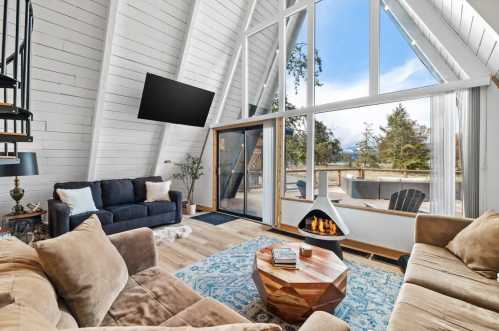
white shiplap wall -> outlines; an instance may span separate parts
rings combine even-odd
[[[103,50],[109,0],[104,0],[33,0],[35,19],[33,36],[32,93],[32,110],[34,117],[32,128],[34,143],[20,144],[20,149],[37,152],[40,176],[23,177],[21,182],[26,191],[24,202],[37,201],[44,203],[50,198],[54,181],[85,180],[88,163],[88,158],[91,136],[92,117],[94,109]],[[2,213],[9,211],[12,204],[8,191],[13,185],[12,178],[0,178],[0,209]]]
[[[223,110],[223,116],[220,121],[230,122],[235,120],[241,118],[242,100],[242,63],[241,58],[236,67],[233,79],[230,86],[225,106]]]
[[[192,34],[186,54],[186,58],[180,80],[188,84],[215,92],[215,97],[207,121],[208,127],[216,116],[215,112],[218,108],[221,101],[222,90],[227,72],[241,31],[241,27],[248,5],[248,0],[202,0],[199,4],[199,11],[192,23]],[[160,174],[168,179],[176,170],[173,163],[182,161],[188,153],[199,156],[206,135],[207,129],[176,125],[171,125],[168,132],[166,145],[162,146],[164,153],[172,163],[162,168]],[[211,140],[209,140],[203,156],[205,169],[205,175],[198,181],[196,202],[206,205],[211,205]],[[182,190],[181,186],[175,183],[175,188]]]
[[[33,83],[32,102],[35,115],[33,144],[25,144],[24,149],[38,152],[41,176],[25,178],[26,200],[38,200],[44,202],[50,197],[54,181],[85,180],[90,152],[92,126],[104,46],[109,0],[91,0],[82,2],[73,0],[37,0],[35,4],[35,24],[33,60]],[[172,0],[120,0],[116,20],[115,33],[112,40],[109,73],[105,86],[104,103],[100,132],[96,140],[96,178],[133,177],[152,174],[158,150],[162,125],[151,121],[138,120],[137,115],[145,74],[150,72],[169,78],[176,78],[188,20],[192,12],[192,2]],[[181,81],[217,92],[212,109],[217,109],[221,100],[219,96],[248,5],[247,0],[201,0],[200,13],[193,24],[192,47],[188,50]],[[186,153],[199,153],[206,130],[175,125],[170,130],[165,148],[173,163],[182,160]],[[7,211],[11,203],[7,190],[10,185],[11,178],[0,180],[5,189],[0,192],[0,209]],[[200,186],[211,184],[211,179],[207,177],[201,180]],[[212,154],[210,141],[205,156]],[[170,167],[164,176],[169,177],[174,169]],[[208,117],[208,124],[215,115],[213,110]]]
[[[148,72],[172,79],[176,77],[188,22],[192,8],[192,1],[162,0],[121,0],[119,5],[111,53],[109,72],[105,89],[103,118],[97,144],[96,163],[96,179],[109,178],[134,177],[150,175],[155,165],[162,125],[156,122],[137,119],[137,115],[145,77]]]
[[[470,2],[477,5],[479,9],[488,10],[487,15],[496,20],[489,24],[469,2],[465,0],[430,0],[446,22],[450,25],[463,41],[471,48],[474,53],[490,70],[493,73],[499,74],[499,34],[490,24],[497,26],[497,15],[499,12],[499,1],[492,0],[488,1],[482,1],[474,0]],[[481,4],[486,2],[487,8]]]

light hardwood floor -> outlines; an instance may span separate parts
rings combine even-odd
[[[256,222],[240,219],[216,226],[189,218],[185,218],[181,224],[190,226],[194,232],[187,238],[178,239],[172,243],[164,242],[158,246],[160,266],[172,273],[184,267],[192,264],[198,261],[246,241],[257,237],[263,235],[280,239],[284,241],[301,241],[298,239],[269,231],[270,227]],[[378,261],[368,259],[362,256],[357,255],[344,252],[345,259],[362,263],[388,271],[400,273],[399,268],[393,265]]]

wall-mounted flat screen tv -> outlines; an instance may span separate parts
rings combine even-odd
[[[214,96],[213,92],[202,89],[149,73],[147,73],[138,115],[138,118],[176,124],[204,127]]]

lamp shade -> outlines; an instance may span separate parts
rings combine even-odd
[[[33,175],[39,175],[36,153],[32,152],[19,152],[18,155],[20,162],[16,164],[0,165],[0,177],[28,176]]]

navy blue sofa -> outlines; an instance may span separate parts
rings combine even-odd
[[[49,231],[52,238],[72,230],[94,213],[98,216],[102,224],[103,230],[108,234],[120,232],[141,227],[152,227],[162,225],[179,223],[182,218],[182,193],[175,191],[169,191],[170,201],[145,202],[146,198],[146,192],[145,181],[160,182],[162,178],[158,176],[131,179],[118,179],[89,182],[74,182],[56,183],[54,186],[53,199],[48,201]],[[70,208],[60,200],[55,190],[60,189],[80,189],[78,188],[90,187],[97,212],[88,212],[70,216]]]

